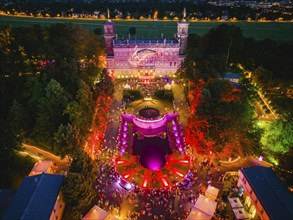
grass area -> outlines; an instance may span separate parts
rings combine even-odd
[[[160,100],[154,99],[150,101],[145,101],[142,99],[135,101],[128,104],[127,106],[126,113],[134,114],[137,115],[139,110],[145,107],[146,106],[152,107],[157,109],[160,111],[160,115],[162,116],[166,113],[174,112],[173,111],[173,109],[172,102],[164,100]]]
[[[24,178],[24,177],[28,175],[34,165],[36,161],[32,159],[32,158],[28,156],[24,157],[17,154],[16,155],[8,158],[4,158],[0,163],[0,171],[1,175],[0,182],[0,188],[2,188],[17,189],[20,185]]]
[[[243,22],[191,22],[189,26],[189,33],[195,33],[201,36],[206,33],[212,28],[224,23],[236,25],[242,29],[244,36],[254,38],[258,40],[269,38],[276,41],[289,42],[293,42],[293,22]],[[139,21],[113,20],[115,27],[115,31],[119,36],[122,35],[128,36],[129,28],[131,27],[135,27],[138,36],[151,37],[159,37],[160,39],[162,33],[168,37],[173,37],[177,29],[177,21]],[[43,18],[21,17],[5,16],[0,16],[0,25],[7,24],[15,26],[30,26],[36,24],[43,26],[47,26],[56,23],[73,23],[82,26],[82,27],[91,31],[96,28],[101,28],[105,20],[81,19],[77,19]]]

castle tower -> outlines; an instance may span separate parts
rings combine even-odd
[[[184,7],[183,18],[179,23],[178,21],[177,32],[177,36],[180,43],[180,49],[179,53],[180,55],[184,55],[186,52],[188,36],[188,30],[189,22],[187,22],[185,18],[186,18],[186,11]]]
[[[113,42],[115,34],[114,33],[114,25],[111,21],[110,18],[110,14],[108,9],[108,19],[104,24],[104,39],[105,43],[106,51],[107,56],[113,56]]]

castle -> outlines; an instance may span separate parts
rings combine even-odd
[[[106,51],[107,70],[112,77],[117,78],[137,78],[148,81],[153,79],[155,77],[164,77],[173,76],[185,58],[188,36],[188,29],[189,23],[184,18],[178,23],[176,36],[173,40],[161,39],[140,40],[132,39],[118,39],[118,38],[114,31],[114,25],[108,17],[108,21],[104,23],[104,36]]]

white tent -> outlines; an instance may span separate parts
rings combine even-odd
[[[219,189],[210,185],[209,185],[205,193],[205,196],[210,199],[215,200],[216,200],[217,197],[219,192]]]
[[[244,208],[235,208],[233,209],[232,209],[236,217],[236,219],[248,219],[248,217],[246,211],[245,212]]]
[[[211,219],[213,216],[217,206],[217,202],[214,201],[200,194],[188,217],[187,219],[189,220],[202,219],[202,220],[207,219]]]
[[[243,205],[238,197],[234,197],[236,198],[228,198],[228,199],[230,203],[232,208],[242,208],[243,206]]]
[[[171,90],[171,86],[168,82],[164,87],[165,90]]]
[[[196,208],[193,207],[186,220],[210,220],[211,218],[211,216],[201,211]]]
[[[130,89],[130,86],[127,82],[124,86],[124,89]]]
[[[100,207],[96,205],[94,206],[93,206],[91,210],[81,219],[84,220],[102,220],[106,219],[107,215],[108,217],[108,212],[100,208]]]

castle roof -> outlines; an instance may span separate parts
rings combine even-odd
[[[114,41],[114,47],[153,47],[179,47],[179,43],[177,39],[170,40],[158,39],[143,39],[145,40],[138,39],[134,40],[136,39],[125,40],[117,39],[115,40]]]

